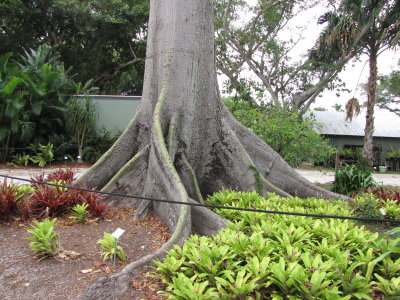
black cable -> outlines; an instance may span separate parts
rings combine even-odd
[[[4,175],[0,174],[0,178],[1,177],[34,183],[75,190],[113,196],[130,198],[144,200],[166,203],[186,205],[193,206],[205,207],[215,209],[223,209],[232,210],[253,212],[273,214],[288,215],[310,217],[322,218],[341,219],[362,221],[369,222],[394,223],[400,223],[400,220],[371,218],[327,215],[290,212],[275,211],[258,209],[224,206],[198,203],[194,202],[186,202],[163,199],[158,199],[146,197],[129,195],[125,194],[117,193],[106,192],[97,190],[82,188],[74,187],[39,181],[26,179],[12,176]]]

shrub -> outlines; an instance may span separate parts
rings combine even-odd
[[[399,257],[400,238],[388,238],[368,231],[347,220],[309,218],[296,216],[274,215],[226,210],[216,210],[230,221],[228,227],[212,237],[193,236],[181,247],[175,245],[163,262],[156,262],[156,277],[162,278],[167,284],[166,294],[172,299],[204,299],[208,298],[231,299],[284,299],[367,299],[400,296],[398,281],[392,279],[400,277],[400,255]],[[253,193],[226,191],[215,194],[208,199],[209,203],[244,207],[253,207],[264,209],[316,213],[343,215],[351,215],[350,207],[346,203],[316,199],[304,199],[295,198],[288,200],[272,194],[265,199]]]
[[[6,163],[9,165],[15,166],[17,165],[21,165],[28,166],[28,165],[31,161],[31,156],[27,154],[20,154],[18,153],[14,155],[13,154],[11,163]]]
[[[110,259],[111,260],[113,259],[115,251],[115,246],[116,238],[111,235],[110,233],[104,232],[103,237],[103,239],[98,240],[97,243],[101,245],[102,256],[104,260]],[[122,261],[126,261],[126,259],[123,248],[121,246],[117,245],[116,250],[116,256]]]
[[[47,219],[44,222],[34,221],[34,225],[31,225],[32,229],[26,230],[34,236],[26,238],[31,241],[30,246],[33,251],[35,251],[38,256],[42,259],[46,257],[55,255],[57,253],[58,245],[58,235],[54,231],[54,226],[56,219],[51,220]]]
[[[374,199],[367,199],[366,201],[358,202],[354,210],[354,214],[358,217],[367,218],[381,218],[383,214],[379,212],[379,206],[378,202]]]
[[[365,193],[356,198],[356,206],[354,212],[357,216],[363,217],[374,218],[383,218],[400,220],[400,206],[398,201],[389,199],[380,199],[373,194],[369,194]]]
[[[88,209],[92,217],[99,217],[103,216],[104,212],[107,207],[107,204],[101,201],[102,197],[102,195],[92,192],[88,192],[78,191],[80,194],[81,198],[84,203],[88,204]]]
[[[371,171],[367,170],[363,170],[355,165],[345,165],[344,167],[336,170],[335,173],[335,179],[331,186],[332,191],[340,194],[349,195],[349,196],[355,193],[359,193],[363,190],[377,186],[372,176]]]
[[[87,209],[92,217],[100,217],[104,214],[107,204],[101,201],[102,195],[96,193],[65,188],[61,187],[50,186],[34,183],[31,185],[36,188],[31,197],[31,203],[33,211],[38,215],[43,215],[46,211],[49,216],[61,216],[70,212],[73,206],[86,203],[88,205]],[[63,170],[59,169],[47,175],[38,175],[33,178],[33,180],[41,182],[47,182],[64,186],[72,184],[76,174],[70,169]]]
[[[363,193],[372,194],[379,199],[383,201],[391,200],[395,201],[399,206],[400,204],[400,191],[392,189],[381,187],[378,188],[372,189],[368,189]]]
[[[229,99],[225,99],[225,103],[231,112],[237,120],[250,129],[268,144],[272,148],[279,153],[286,162],[292,166],[297,166],[304,162],[324,162],[329,155],[331,147],[326,140],[317,133],[314,129],[315,121],[310,118],[302,118],[298,113],[287,110],[281,108],[260,106],[252,105],[244,101],[234,101]]]
[[[53,217],[63,215],[69,212],[72,207],[76,204],[76,200],[72,197],[70,197],[70,193],[66,192],[62,189],[53,186],[41,185],[40,187],[36,188],[35,192],[32,194],[30,199],[31,201],[32,212],[37,215],[41,215],[46,214]]]
[[[28,218],[30,214],[30,205],[29,196],[34,190],[32,187],[23,185],[22,186],[12,185],[8,185],[5,180],[0,187],[0,220],[8,220],[11,215],[21,215],[25,218]]]
[[[29,158],[33,163],[37,164],[41,167],[45,167],[48,163],[50,163],[54,160],[53,145],[52,143],[47,143],[49,144],[45,145],[40,144],[37,146],[33,144],[30,144],[28,148],[29,149],[35,154]]]
[[[4,182],[0,188],[0,219],[4,220],[8,220],[11,214],[15,213],[17,210],[18,206],[17,201],[18,197],[17,188],[14,186],[8,186],[5,180]]]
[[[72,169],[68,168],[66,169],[59,169],[52,172],[47,175],[46,181],[60,181],[60,180],[64,182],[68,185],[72,183],[73,183],[76,178],[76,174],[75,173]]]

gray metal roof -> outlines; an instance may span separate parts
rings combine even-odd
[[[313,114],[317,123],[319,124],[316,129],[320,134],[329,135],[359,136],[364,136],[365,122],[365,110],[362,110],[361,113],[350,122],[345,120],[346,117],[344,112],[318,111],[313,111],[306,114],[308,115]],[[376,137],[391,137],[400,138],[400,117],[394,113],[376,108],[375,111],[375,130],[373,136]]]

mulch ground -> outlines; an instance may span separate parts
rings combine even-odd
[[[125,209],[109,208],[104,219],[80,224],[71,223],[68,217],[58,218],[55,230],[59,235],[61,249],[74,252],[61,252],[61,256],[49,258],[39,261],[29,246],[30,241],[24,239],[30,235],[27,231],[30,227],[31,220],[27,222],[17,219],[13,219],[8,222],[0,223],[0,299],[26,300],[35,299],[74,299],[97,278],[106,276],[119,271],[128,263],[144,256],[162,246],[169,238],[168,228],[156,217],[152,216],[142,221],[136,222],[132,221],[135,209]],[[138,271],[131,285],[131,289],[119,299],[166,299],[160,295],[156,292],[165,288],[159,280],[145,276],[152,268],[147,268]],[[111,233],[118,228],[126,230],[120,239],[120,244],[124,249],[128,259],[128,262],[118,262],[114,271],[111,261],[103,261],[100,255],[100,245],[95,243],[103,237],[104,232]],[[69,253],[73,256],[64,255]]]

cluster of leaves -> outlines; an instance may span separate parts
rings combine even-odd
[[[71,216],[70,218],[76,223],[82,223],[86,222],[88,213],[87,208],[88,208],[88,204],[87,203],[83,203],[81,204],[76,204],[71,210]]]
[[[126,261],[126,257],[123,249],[120,245],[116,245],[117,241],[115,237],[113,237],[110,233],[104,232],[103,237],[103,239],[98,240],[96,243],[101,245],[102,256],[104,260],[108,259],[113,260],[114,254],[116,255],[118,259],[122,261]]]
[[[47,182],[53,185],[46,185],[33,182],[31,186],[22,186],[8,185],[5,181],[1,187],[0,200],[0,219],[7,219],[12,215],[21,215],[26,218],[32,216],[61,216],[70,213],[74,206],[86,204],[88,211],[92,217],[101,217],[107,205],[101,201],[101,196],[97,193],[68,189],[64,187],[54,186],[59,185],[64,186],[72,184],[75,175],[72,170],[68,169],[64,170],[61,169],[47,175],[38,175],[32,179],[39,182]]]
[[[395,150],[394,150],[388,153],[388,157],[391,158],[400,158],[400,148]]]
[[[356,202],[356,206],[354,212],[358,216],[362,217],[377,218],[383,218],[400,220],[400,192],[396,191],[392,191],[386,190],[382,188],[376,189],[369,189],[363,194],[359,197],[355,198]]]
[[[7,163],[10,165],[22,165],[27,166],[31,162],[37,164],[41,167],[45,167],[45,166],[50,163],[54,160],[53,143],[49,143],[46,145],[39,144],[38,146],[31,144],[27,147],[34,155],[25,154],[27,153],[13,155],[11,163]]]
[[[377,198],[383,201],[392,200],[396,202],[397,202],[398,205],[400,205],[400,190],[398,189],[393,189],[382,187],[378,187],[380,188],[370,189],[366,190],[365,193],[372,194]]]
[[[27,231],[34,236],[26,238],[31,241],[30,246],[33,251],[35,251],[39,258],[42,259],[50,256],[54,256],[58,251],[59,241],[58,234],[54,232],[54,227],[56,219],[51,220],[47,219],[42,222],[35,220],[33,225],[30,226],[33,227]]]
[[[76,91],[81,85],[71,78],[70,71],[65,69],[63,63],[59,61],[59,55],[54,53],[49,46],[44,45],[35,50],[31,49],[19,57],[20,62],[12,61],[12,54],[8,53],[0,56],[0,143],[2,149],[0,158],[4,161],[9,157],[15,147],[25,147],[30,143],[36,145],[51,142],[59,136],[64,134],[66,105],[71,95],[77,92],[91,92],[90,84],[86,86],[86,91]]]
[[[281,155],[284,160],[292,166],[297,166],[304,162],[323,162],[328,156],[331,148],[326,140],[322,137],[313,129],[314,121],[310,119],[301,119],[298,113],[289,111],[274,107],[267,107],[255,105],[242,101],[236,101],[226,98],[225,103],[237,120],[250,129],[268,144],[272,148]]]
[[[8,220],[11,215],[17,215],[15,214],[21,215],[27,218],[29,216],[30,210],[28,201],[25,200],[26,197],[32,193],[34,189],[28,186],[8,185],[5,180],[0,187],[0,220]]]
[[[208,299],[212,298],[227,299],[283,299],[283,295],[289,299],[372,299],[376,297],[400,297],[400,238],[379,237],[377,233],[372,233],[347,220],[309,218],[293,216],[274,215],[226,210],[216,211],[231,221],[226,229],[211,237],[192,236],[182,247],[176,246],[170,251],[163,262],[158,261],[155,276],[163,279],[167,284],[166,294],[172,299]],[[343,215],[351,215],[350,206],[341,202],[327,202],[321,199],[303,199],[294,198],[289,201],[273,194],[264,199],[255,193],[225,191],[214,194],[208,201],[212,204],[303,212]]]
[[[355,193],[358,193],[366,189],[375,187],[376,184],[373,178],[370,170],[361,168],[356,165],[346,165],[342,168],[340,168],[335,171],[335,179],[331,186],[331,190],[337,193],[350,196]]]

